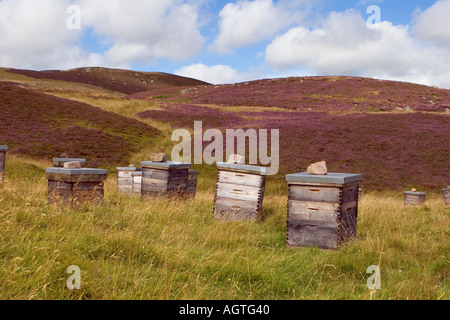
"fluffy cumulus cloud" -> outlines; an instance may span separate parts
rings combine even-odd
[[[266,59],[269,64],[280,70],[285,70],[296,67],[306,67],[314,73],[320,75],[350,75],[416,82],[446,87],[450,87],[450,80],[447,76],[450,72],[450,57],[449,52],[442,48],[434,46],[426,46],[416,40],[413,34],[408,26],[397,26],[385,21],[380,23],[376,29],[367,27],[367,23],[359,14],[353,11],[348,11],[337,13],[331,13],[319,28],[310,29],[303,27],[296,27],[277,37],[273,41],[266,49]]]
[[[21,68],[47,68],[51,67],[60,68],[70,67],[82,64],[87,65],[101,63],[101,59],[98,55],[83,51],[77,45],[80,34],[80,30],[70,30],[66,24],[68,18],[67,9],[71,2],[67,0],[2,0],[0,4],[0,65]]]
[[[83,66],[128,67],[134,63],[144,63],[148,65],[161,58],[172,60],[181,60],[189,58],[197,54],[203,45],[203,38],[200,34],[198,21],[197,6],[181,0],[72,0],[0,0],[0,65],[10,67],[40,69],[56,68],[61,69]],[[101,53],[90,52],[86,43],[82,43],[83,35],[92,32],[93,38],[109,49]],[[67,12],[71,5],[79,9],[79,19],[81,28],[68,28],[67,24],[73,17],[73,12]]]
[[[244,76],[236,70],[229,66],[223,65],[207,66],[203,64],[195,64],[180,68],[174,72],[177,75],[198,79],[212,84],[221,84],[234,83],[239,82],[244,80]]]
[[[220,32],[213,44],[212,48],[221,52],[232,52],[234,49],[254,44],[264,39],[272,37],[278,32],[284,28],[295,22],[299,22],[304,14],[302,11],[295,10],[296,6],[300,5],[304,1],[279,1],[275,3],[271,0],[256,0],[252,1],[240,1],[236,3],[227,3],[220,13],[220,17],[219,24]]]
[[[414,31],[417,36],[421,39],[437,45],[446,46],[450,47],[450,0],[442,0],[444,1],[439,1],[434,5],[422,13],[418,15],[415,22]]]
[[[103,41],[112,46],[104,53],[105,61],[114,64],[118,64],[130,62],[139,63],[151,63],[160,58],[165,58],[176,61],[186,59],[194,56],[201,50],[204,40],[200,33],[198,19],[197,6],[177,0],[81,0],[77,1],[82,11],[83,23],[92,28],[93,32]]]

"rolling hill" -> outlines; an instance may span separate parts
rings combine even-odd
[[[86,158],[91,166],[114,164],[126,161],[132,152],[137,152],[143,142],[158,135],[158,130],[141,122],[99,109],[83,103],[68,100],[25,89],[14,83],[0,82],[0,139],[2,143],[10,146],[10,151],[15,154],[24,155],[47,159],[60,156],[64,152],[70,157],[77,157]]]
[[[417,111],[444,112],[450,108],[450,90],[403,82],[389,81],[355,77],[299,77],[295,78],[270,79],[218,86],[199,86],[193,90],[186,90],[171,99],[183,99],[191,103],[227,106],[244,106],[277,107],[305,111],[350,112],[358,112],[363,111],[374,112],[393,111],[407,108]]]
[[[163,73],[157,73],[141,72],[125,70],[100,68],[80,68],[72,70],[64,71],[55,70],[39,71],[13,69],[9,69],[8,72],[27,76],[39,79],[47,79],[88,84],[109,90],[127,94],[131,94],[150,90],[177,87],[189,87],[201,85],[208,85],[205,82],[189,78]]]

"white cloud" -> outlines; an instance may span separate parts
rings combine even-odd
[[[450,0],[441,0],[416,17],[414,32],[419,38],[437,45],[450,46]]]
[[[279,1],[275,3],[271,0],[256,0],[252,1],[240,1],[236,3],[229,3],[224,7],[220,13],[220,22],[219,20],[220,33],[212,45],[212,49],[222,52],[232,52],[234,49],[254,44],[264,39],[272,37],[278,32],[295,22],[299,22],[303,14],[301,11],[295,10],[298,5],[304,1]]]
[[[134,63],[151,64],[161,58],[173,60],[183,60],[194,56],[201,50],[204,40],[199,31],[197,5],[188,3],[183,0],[74,0],[0,0],[0,66],[35,69],[65,69],[84,66],[127,67]],[[98,41],[109,48],[106,52],[99,54],[90,52],[85,43],[81,44],[83,33],[92,32],[99,37]],[[79,6],[81,15],[81,30],[70,30],[66,24],[71,15],[66,11],[70,5]],[[199,1],[192,0],[194,4]]]
[[[0,4],[0,66],[22,68],[46,69],[51,68],[69,68],[80,64],[90,65],[101,63],[101,57],[81,50],[77,45],[80,34],[80,30],[69,30],[65,24],[69,16],[66,11],[71,2],[67,0],[2,0]]]
[[[450,80],[447,76],[450,72],[450,55],[444,49],[424,46],[413,38],[408,26],[395,26],[389,22],[382,22],[377,29],[369,29],[364,19],[358,14],[352,11],[337,13],[332,13],[319,29],[310,29],[299,27],[293,28],[276,38],[266,49],[266,59],[269,64],[280,70],[303,67],[319,75],[341,75],[362,76],[415,82],[446,87],[450,87]]]
[[[78,3],[82,10],[83,24],[90,26],[97,35],[107,43],[113,44],[111,48],[105,53],[105,60],[114,64],[127,62],[144,63],[153,62],[161,57],[176,61],[190,58],[196,55],[202,48],[204,40],[200,33],[196,6],[176,0],[168,0],[164,1],[152,0],[79,0]]]
[[[235,83],[239,82],[244,81],[245,76],[229,66],[223,65],[207,66],[203,64],[195,64],[193,65],[185,66],[175,71],[174,74],[178,75],[192,78],[204,81],[213,84],[224,84]]]

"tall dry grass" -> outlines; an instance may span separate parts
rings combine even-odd
[[[43,170],[51,163],[9,156],[7,166],[7,180],[0,192],[0,299],[254,299],[258,300],[275,299],[285,300],[296,299],[449,299],[450,208],[443,204],[442,195],[428,195],[425,206],[409,208],[402,206],[402,195],[388,192],[364,194],[360,206],[357,238],[335,252],[313,248],[287,249],[285,245],[286,219],[286,196],[284,183],[276,179],[269,180],[264,206],[265,221],[252,223],[215,221],[212,216],[215,176],[213,167],[201,177],[199,191],[195,201],[179,202],[164,200],[141,202],[139,196],[117,194],[116,189],[116,178],[112,175],[107,179],[105,205],[74,209],[60,208],[46,204],[47,188]],[[81,289],[72,291],[66,288],[67,268],[75,264],[81,268]],[[372,291],[367,288],[367,267],[380,265],[382,290]]]

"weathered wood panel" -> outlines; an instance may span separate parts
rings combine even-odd
[[[339,230],[336,226],[320,225],[288,218],[287,223],[287,247],[293,247],[318,246],[316,247],[327,249],[337,249],[340,244]]]
[[[299,214],[303,213],[308,214],[313,214],[319,212],[330,214],[335,214],[340,212],[341,205],[338,203],[330,203],[318,202],[306,201],[292,200],[288,200],[288,211],[294,213]]]
[[[336,187],[327,187],[315,186],[303,185],[291,184],[289,187],[289,199],[291,200],[310,201],[317,202],[342,203],[342,188]]]
[[[5,160],[6,162],[6,151],[0,151],[0,184],[3,184],[4,182]]]
[[[176,197],[185,198],[187,195],[189,172],[189,167],[181,168],[170,168],[170,166],[167,168],[147,168],[144,166],[143,168],[140,187],[142,198],[143,199],[151,197]]]
[[[123,187],[132,187],[133,185],[133,181],[131,180],[129,181],[118,181],[118,186],[120,190]]]
[[[189,170],[188,181],[186,193],[187,192],[191,197],[195,197],[197,189],[197,186],[199,171],[191,170]]]
[[[135,174],[134,174],[132,178],[133,182],[132,192],[135,193],[141,193],[142,179],[142,172],[140,172]]]
[[[92,205],[100,204],[103,200],[104,196],[104,182],[107,176],[107,171],[100,169],[90,169],[70,170],[64,169],[48,168],[46,171],[46,176],[48,180],[48,200],[50,204],[55,204],[68,206],[87,205],[87,204]]]
[[[118,171],[118,178],[121,179],[131,179],[132,177],[132,172],[134,171]]]
[[[159,190],[166,189],[168,186],[168,180],[163,180],[148,178],[144,176],[142,179],[142,189],[145,190]]]
[[[46,178],[49,180],[57,181],[72,182],[98,182],[103,181],[106,179],[106,175],[86,174],[88,175],[71,175],[52,173],[46,173]]]
[[[441,191],[443,191],[443,195],[445,204],[448,205],[450,204],[450,188],[445,188]]]
[[[219,182],[224,183],[236,184],[246,186],[250,186],[261,187],[263,183],[264,178],[260,175],[240,173],[239,172],[223,171],[219,171]]]
[[[261,212],[261,207],[259,202],[255,201],[248,201],[225,198],[216,198],[214,205],[214,218],[221,220],[236,221],[236,220],[245,221],[256,220],[259,216]]]
[[[342,191],[342,202],[344,203],[353,201],[357,201],[359,196],[359,183],[353,183],[343,186]]]
[[[217,185],[217,198],[228,198],[237,200],[241,200],[253,202],[257,202],[260,200],[260,196],[261,188],[257,187],[248,186],[235,184],[223,183],[219,182]]]
[[[67,183],[63,183],[59,182],[49,181],[48,200],[50,204],[55,204],[68,206],[87,205],[91,205],[102,204],[104,197],[104,185],[103,183],[92,185],[94,184],[73,184],[71,189]]]
[[[404,204],[408,206],[421,205],[425,203],[426,195],[426,193],[414,192],[405,192],[404,195]]]
[[[142,176],[144,178],[154,179],[161,180],[166,180],[166,182],[169,178],[169,172],[168,170],[160,169],[162,170],[150,169],[143,169]]]

